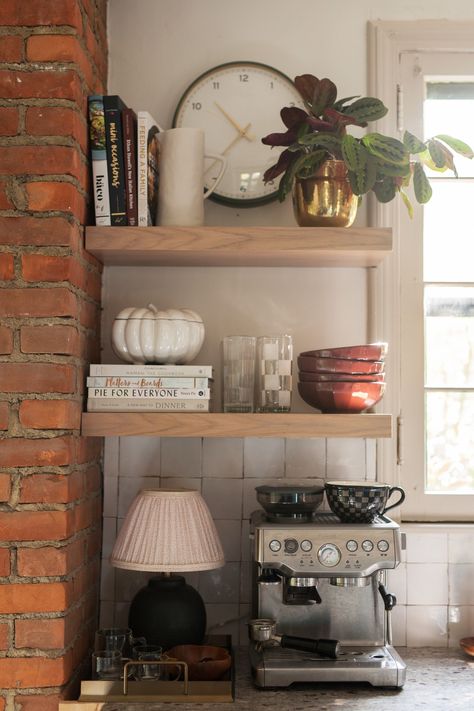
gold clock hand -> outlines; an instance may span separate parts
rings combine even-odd
[[[246,133],[250,127],[252,123],[248,123],[239,135],[234,138],[221,153],[221,155],[227,154],[234,145],[242,138],[243,138]],[[204,172],[204,176],[211,170],[218,161],[214,160],[210,165]]]
[[[251,141],[255,140],[255,136],[252,134],[248,136],[246,128],[243,129],[227,112],[218,102],[214,102],[217,107],[240,134],[240,136],[245,137],[247,140]]]

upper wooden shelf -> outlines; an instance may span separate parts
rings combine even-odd
[[[92,226],[86,228],[86,249],[105,265],[130,266],[237,266],[302,267],[374,267],[392,250],[392,234],[389,228],[235,227],[102,227]]]
[[[98,413],[83,413],[82,420],[82,435],[87,436],[128,436],[139,435],[173,437],[274,437],[293,438],[344,437],[389,438],[392,434],[392,419],[390,415],[382,414],[269,414],[265,413],[247,414],[215,413],[192,413],[148,412],[144,413],[112,412]]]

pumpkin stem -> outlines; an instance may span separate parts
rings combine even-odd
[[[148,303],[147,308],[155,313],[155,314],[158,313],[158,309],[153,304],[149,304]]]

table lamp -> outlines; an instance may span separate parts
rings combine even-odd
[[[157,644],[166,649],[181,644],[201,644],[206,630],[206,613],[204,603],[198,591],[186,583],[184,577],[174,573],[186,571],[203,571],[222,567],[225,561],[221,544],[213,521],[207,506],[200,493],[192,489],[144,489],[136,496],[129,509],[111,554],[111,565],[128,570],[157,572],[161,575],[152,577],[144,588],[138,591],[131,603],[129,614],[129,625],[135,637],[144,636],[149,644]]]

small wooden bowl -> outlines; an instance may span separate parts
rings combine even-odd
[[[197,681],[212,681],[220,679],[231,666],[231,657],[228,651],[223,647],[204,645],[178,645],[166,651],[168,656],[177,660],[185,662],[188,666],[189,679]]]
[[[460,640],[460,645],[464,651],[464,652],[470,656],[474,657],[474,637],[470,636],[472,637],[467,637]]]

